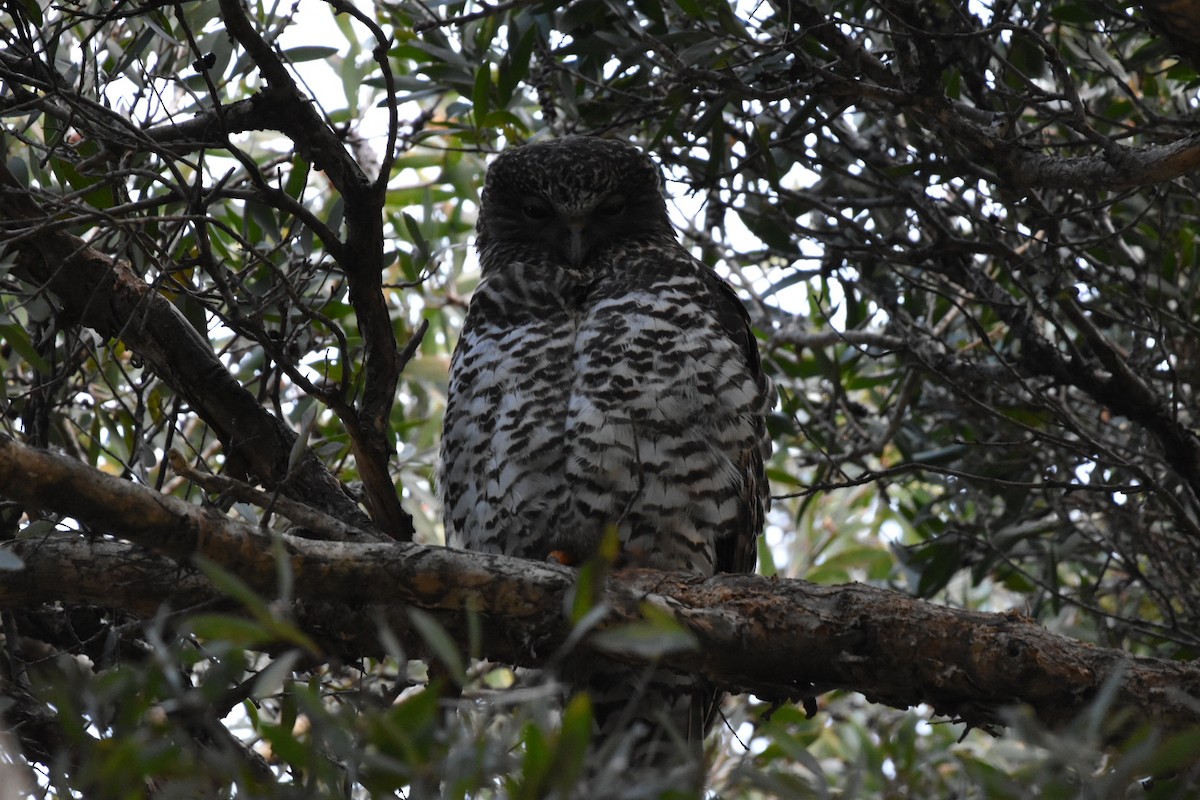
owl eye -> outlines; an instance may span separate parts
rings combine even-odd
[[[616,217],[621,215],[626,209],[626,201],[624,197],[620,195],[612,195],[604,200],[597,208],[598,213],[602,216],[609,217]]]
[[[545,220],[551,216],[552,211],[548,204],[539,198],[528,198],[523,201],[521,208],[522,214],[527,220],[538,221]]]

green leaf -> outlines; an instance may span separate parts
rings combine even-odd
[[[697,638],[667,611],[649,602],[645,602],[639,607],[644,620],[598,632],[592,636],[592,642],[600,650],[614,654],[634,655],[642,659],[653,660],[675,653],[696,650],[699,646]]]
[[[563,797],[570,796],[582,776],[593,729],[593,713],[590,698],[586,693],[578,693],[572,697],[566,708],[563,710],[559,736],[555,744],[553,762],[556,768],[553,773],[552,781]]]
[[[21,0],[21,5],[30,22],[39,27],[43,21],[42,11],[38,0]]]
[[[266,203],[255,199],[246,200],[245,208],[246,212],[243,229],[248,240],[255,243],[264,243],[264,240],[272,242],[279,242],[282,238],[276,210]]]
[[[157,29],[151,24],[133,39],[132,43],[124,43],[120,50],[120,55],[116,63],[109,69],[112,74],[123,74],[134,61],[140,59],[147,48],[155,39],[161,36],[171,42],[172,37]],[[179,45],[178,41],[171,43]]]
[[[512,793],[513,800],[534,800],[545,795],[543,787],[553,766],[552,750],[544,732],[534,724],[530,723],[525,726],[523,738],[525,753],[521,766],[522,778],[516,792]]]
[[[283,51],[284,56],[293,63],[327,59],[338,54],[340,49],[330,46],[308,45],[294,47]]]
[[[195,635],[205,640],[226,642],[240,648],[253,648],[266,645],[276,641],[272,634],[260,623],[252,619],[244,619],[228,615],[202,614],[190,618],[187,623],[187,628]]]
[[[435,618],[423,610],[409,607],[406,613],[414,628],[439,661],[447,670],[451,678],[460,686],[466,684],[466,675],[462,654],[457,644]]]
[[[299,155],[294,155],[292,165],[284,189],[287,194],[297,200],[301,200],[306,187],[311,166],[310,162]]]
[[[319,653],[320,649],[309,637],[293,624],[278,617],[269,605],[240,578],[204,556],[197,555],[192,557],[195,564],[214,584],[221,592],[236,600],[249,612],[256,623],[257,629],[263,631],[270,641],[291,643],[304,648],[313,653]]]
[[[1083,3],[1068,2],[1054,5],[1049,10],[1050,16],[1059,21],[1081,25],[1092,26],[1095,22],[1095,11]]]
[[[429,246],[420,229],[418,222],[408,212],[403,212],[402,216],[408,233],[415,250],[412,268],[414,272],[419,272],[428,262],[430,253]]]
[[[758,573],[766,577],[771,577],[777,574],[777,569],[773,553],[764,536],[759,536],[756,541]]]
[[[292,674],[302,655],[302,651],[293,649],[272,660],[268,666],[259,672],[255,680],[253,697],[260,699],[276,695],[283,687]]]
[[[49,164],[51,170],[59,180],[80,193],[85,202],[99,209],[106,209],[115,205],[115,198],[111,189],[98,176],[81,174],[69,161],[58,158],[51,158]],[[83,153],[91,154],[99,151],[93,146],[80,145],[79,150]]]
[[[471,95],[472,106],[477,119],[481,119],[487,115],[491,108],[490,96],[491,92],[491,64],[484,63],[476,70]]]
[[[32,367],[41,372],[48,372],[52,369],[49,364],[35,348],[27,333],[21,326],[13,324],[0,324],[0,345],[7,344]]]

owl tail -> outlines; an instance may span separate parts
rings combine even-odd
[[[585,691],[591,698],[597,733],[589,759],[586,798],[659,798],[668,792],[675,797],[702,797],[705,775],[703,740],[710,729],[723,694],[698,678],[651,667],[638,669],[600,659],[575,669],[569,679],[574,691]]]

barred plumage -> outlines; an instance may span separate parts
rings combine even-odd
[[[775,401],[774,389],[762,370],[746,312],[729,286],[679,244],[668,218],[657,166],[637,148],[619,141],[579,137],[522,146],[499,155],[488,170],[479,218],[477,242],[483,273],[452,361],[440,480],[449,545],[544,560],[554,552],[579,562],[591,556],[607,528],[616,525],[622,544],[622,563],[710,575],[716,571],[751,571],[769,497],[762,463],[771,450],[764,419]],[[691,712],[685,735],[701,737],[712,714]],[[712,706],[713,693],[699,693]]]

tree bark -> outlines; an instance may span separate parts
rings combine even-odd
[[[579,572],[559,565],[410,544],[333,542],[270,534],[206,509],[99,472],[70,459],[3,439],[0,443],[0,493],[28,505],[68,515],[130,543],[61,533],[15,541],[10,548],[26,562],[21,570],[0,573],[0,607],[58,601],[102,604],[150,615],[162,602],[177,608],[222,600],[211,583],[181,568],[198,555],[216,563],[271,598],[278,589],[275,537],[282,541],[292,578],[295,619],[344,658],[381,653],[378,633],[385,628],[415,646],[421,644],[410,624],[410,608],[428,610],[460,644],[468,641],[472,614],[484,618],[481,656],[528,667],[554,663],[567,648],[576,647],[639,664],[655,658],[668,667],[705,676],[722,687],[774,700],[798,699],[835,688],[859,691],[874,701],[901,708],[926,702],[938,712],[980,727],[1002,721],[1002,708],[1025,703],[1047,726],[1062,726],[1085,710],[1109,680],[1115,683],[1113,710],[1124,714],[1124,733],[1144,723],[1169,731],[1200,724],[1200,665],[1141,657],[1060,637],[1018,614],[991,614],[947,608],[892,591],[861,585],[828,586],[748,575],[693,576],[644,570],[623,571],[607,577],[594,599],[606,612],[580,637],[564,611],[576,604]],[[664,617],[685,634],[669,638],[681,645],[649,652],[612,646],[611,632]]]

